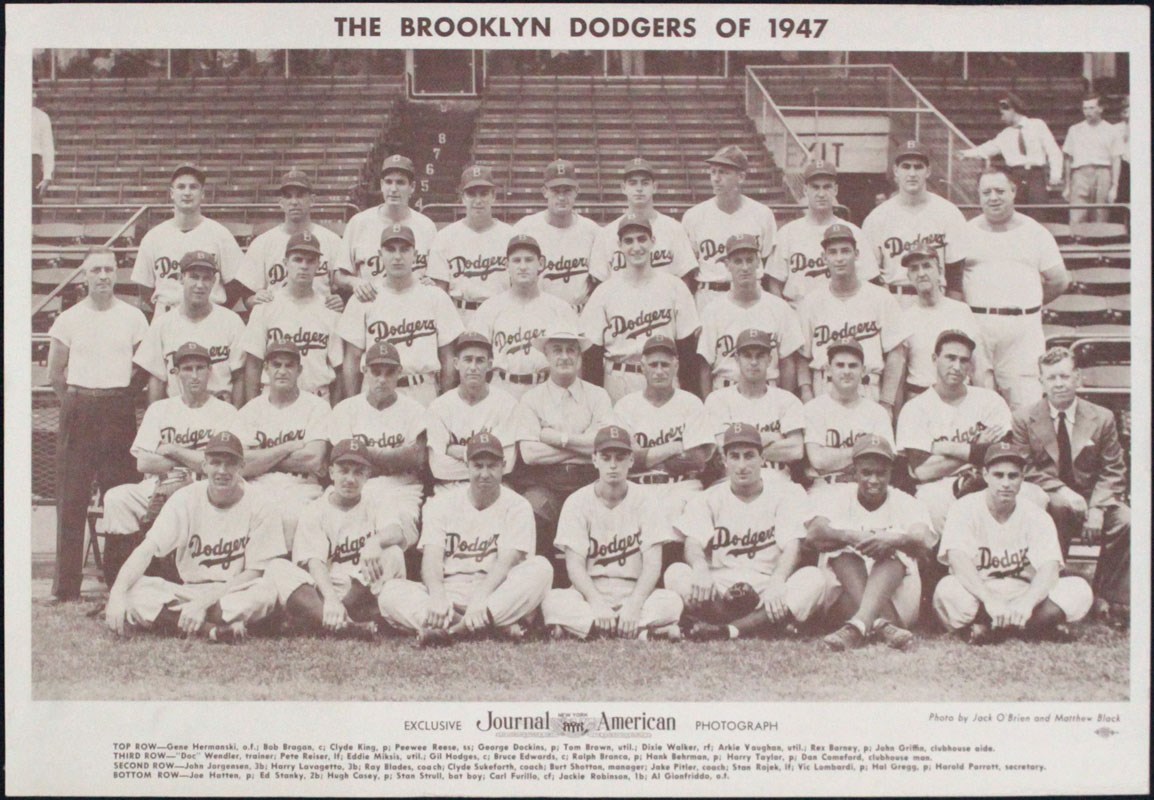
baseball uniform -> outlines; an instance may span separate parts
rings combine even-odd
[[[917,300],[902,311],[902,327],[911,333],[907,341],[908,350],[906,383],[923,390],[927,389],[937,381],[937,374],[933,356],[938,336],[945,330],[961,330],[979,344],[972,354],[974,371],[976,375],[989,368],[976,317],[965,303],[946,297],[940,297],[934,306],[924,306]]]
[[[735,234],[748,234],[756,237],[761,264],[764,269],[773,251],[777,226],[773,212],[769,207],[746,196],[741,196],[740,206],[732,213],[723,211],[713,197],[688,209],[683,216],[682,224],[696,257],[698,287],[697,300],[701,311],[729,289],[730,275],[724,261],[727,240]]]
[[[654,269],[668,274],[679,279],[698,266],[689,239],[680,223],[671,217],[655,211],[650,219],[654,244],[651,254],[651,264]],[[594,243],[590,258],[589,274],[598,282],[605,282],[612,276],[619,275],[626,266],[624,255],[618,247],[618,226],[627,215],[623,214],[601,229]]]
[[[526,499],[503,486],[495,503],[479,511],[472,502],[468,486],[464,485],[430,499],[424,510],[419,550],[441,555],[445,589],[450,601],[458,611],[464,611],[484,578],[494,567],[499,553],[514,549],[525,557],[510,569],[505,579],[488,597],[487,608],[494,627],[506,627],[523,618],[539,607],[552,583],[552,567],[546,558],[534,555],[536,541],[533,513]],[[424,584],[406,580],[395,580],[387,583],[380,594],[380,608],[385,620],[395,627],[412,631],[420,630],[424,625],[428,608],[429,594]]]
[[[447,455],[447,448],[452,445],[465,445],[472,436],[482,431],[490,432],[499,440],[507,443],[504,475],[513,470],[515,458],[508,454],[517,438],[518,423],[517,402],[501,389],[490,388],[485,398],[472,405],[461,398],[459,391],[450,391],[434,400],[427,410],[429,461],[430,471],[441,489],[441,484],[468,480],[468,468],[467,463]]]
[[[284,230],[284,225],[278,225],[256,237],[249,246],[236,277],[238,281],[254,292],[270,289],[279,289],[287,285],[286,250],[291,234]],[[342,264],[346,256],[341,238],[328,228],[317,223],[310,223],[307,229],[318,241],[322,252],[314,278],[314,288],[320,294],[327,297],[332,294],[331,272],[336,269],[349,272]]]
[[[939,562],[949,565],[949,551],[958,551],[968,557],[989,591],[1009,602],[1028,590],[1029,582],[1025,570],[1049,563],[1064,564],[1054,523],[1044,510],[1019,498],[1012,515],[1003,523],[998,522],[989,510],[986,492],[978,492],[959,499],[949,511],[939,549]],[[980,603],[951,573],[938,583],[933,599],[934,609],[944,626],[950,630],[958,630],[970,624],[978,614]],[[1086,616],[1093,602],[1093,595],[1089,585],[1081,576],[1061,576],[1048,598],[1064,612],[1068,622],[1077,622]]]
[[[964,260],[969,254],[967,243],[968,230],[964,216],[956,206],[944,198],[927,191],[925,203],[912,206],[903,202],[900,195],[889,198],[871,211],[861,226],[867,241],[875,247],[882,275],[889,289],[897,295],[902,306],[907,308],[916,298],[916,290],[910,285],[901,260],[903,255],[918,244],[929,244],[937,251],[939,263],[944,265]]]
[[[720,447],[722,442],[722,436],[727,426],[733,423],[744,423],[755,427],[760,434],[773,433],[785,436],[793,432],[805,430],[806,422],[801,401],[792,393],[768,385],[765,394],[758,397],[749,397],[741,393],[737,384],[708,394],[704,404],[704,412],[708,429],[715,443]],[[789,465],[785,463],[765,462],[762,479],[790,479]]]
[[[544,263],[540,277],[540,286],[543,291],[560,298],[577,309],[577,303],[587,292],[591,251],[601,228],[595,221],[574,212],[572,224],[563,229],[548,223],[548,211],[542,211],[522,218],[514,226],[515,233],[531,235],[540,246]]]
[[[199,320],[191,320],[181,307],[155,318],[136,353],[134,362],[155,377],[167,382],[167,395],[171,398],[180,397],[181,389],[173,359],[179,347],[188,342],[196,342],[209,351],[211,360],[208,388],[213,395],[226,395],[232,391],[233,372],[243,368],[245,355],[241,342],[246,326],[236,313],[224,307],[212,305],[208,315]]]
[[[645,491],[651,487],[630,486],[625,497],[614,508],[608,508],[596,495],[594,483],[575,492],[566,500],[558,522],[555,546],[563,552],[568,551],[585,557],[585,568],[597,590],[616,612],[632,593],[642,573],[643,552],[658,547],[655,557],[660,560],[660,547],[672,538],[669,526],[656,520],[665,518],[655,506],[659,502],[655,494]],[[552,589],[541,604],[546,626],[558,625],[573,635],[583,639],[589,635],[594,623],[592,608],[587,598],[576,588]],[[654,589],[644,601],[637,624],[639,629],[654,630],[676,623],[680,618],[683,607],[682,599],[667,589]]]
[[[131,276],[133,282],[152,290],[150,301],[158,317],[181,303],[183,292],[179,263],[186,253],[198,251],[214,254],[220,272],[209,296],[213,303],[222,304],[226,302],[225,286],[238,276],[245,255],[232,235],[223,224],[204,217],[197,226],[188,231],[182,231],[173,219],[166,220],[148,231],[142,239],[138,249]]]
[[[438,231],[430,248],[427,274],[430,278],[447,283],[452,300],[462,311],[464,322],[469,325],[472,313],[486,300],[509,288],[507,268],[507,246],[514,233],[512,226],[495,219],[485,231],[478,232],[469,227],[466,220],[459,220]]]
[[[577,314],[567,302],[553,295],[543,292],[531,300],[523,300],[510,291],[506,291],[484,302],[472,318],[471,329],[483,334],[493,346],[493,373],[490,383],[518,399],[533,386],[547,380],[548,362],[543,352],[532,346],[533,340],[544,335],[555,324],[566,330],[576,330],[578,322]]]
[[[945,402],[933,388],[911,399],[903,406],[897,425],[897,447],[902,450],[915,450],[930,453],[934,442],[940,441],[973,444],[983,430],[1000,425],[1008,434],[1012,428],[1012,416],[1006,403],[995,391],[976,387],[968,387],[960,403],[955,405]],[[918,485],[916,494],[929,513],[935,531],[939,533],[943,530],[948,510],[955,500],[953,489],[956,475],[971,468],[964,464],[948,476]]]
[[[267,344],[287,339],[295,343],[300,348],[302,371],[297,383],[302,391],[327,397],[330,385],[336,377],[336,367],[341,365],[343,358],[343,343],[336,330],[341,315],[326,307],[323,295],[318,293],[307,299],[299,299],[286,292],[278,294],[271,302],[259,304],[253,310],[241,341],[241,349],[264,362]]]
[[[419,278],[427,273],[428,255],[437,231],[436,224],[426,215],[411,209],[405,219],[396,221],[386,219],[383,206],[376,206],[362,211],[353,216],[346,225],[342,244],[343,256],[339,261],[335,261],[336,269],[356,276],[372,285],[379,291],[385,279],[385,269],[380,262],[381,237],[386,227],[401,223],[411,229],[415,239],[415,261],[413,269],[414,275]]]
[[[821,242],[826,230],[834,223],[845,225],[853,232],[857,245],[856,274],[863,283],[870,281],[879,274],[876,254],[867,235],[859,228],[848,221],[836,217],[821,223],[813,222],[807,214],[782,226],[777,232],[774,249],[767,269],[770,276],[783,284],[783,296],[795,309],[802,299],[816,288],[828,285],[829,273],[824,260],[824,249]]]
[[[769,334],[774,343],[767,375],[769,383],[776,386],[779,379],[779,365],[782,357],[788,357],[800,349],[804,341],[799,320],[794,310],[782,299],[763,291],[757,302],[747,308],[734,302],[727,293],[712,300],[701,313],[702,330],[698,343],[697,351],[712,368],[714,391],[736,383],[740,374],[735,355],[736,337],[744,330],[760,330]]]
[[[855,441],[862,436],[870,434],[876,435],[894,445],[893,427],[889,415],[877,402],[861,396],[849,405],[843,405],[830,395],[819,395],[803,405],[804,443],[851,451]],[[811,495],[821,493],[839,483],[849,483],[854,481],[851,466],[839,471],[823,475],[807,461],[805,469],[806,475],[814,481],[810,491]]]

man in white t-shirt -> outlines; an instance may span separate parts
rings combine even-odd
[[[137,628],[152,629],[171,634],[230,643],[244,639],[248,625],[266,618],[277,606],[276,586],[265,573],[268,563],[286,554],[277,508],[259,491],[246,485],[241,476],[244,460],[241,441],[229,431],[218,431],[204,444],[203,461],[206,479],[180,489],[170,498],[142,543],[129,555],[110,590],[105,612],[106,625],[121,636]],[[173,553],[179,582],[145,575],[154,558],[162,558]]]
[[[385,621],[397,628],[418,633],[418,646],[449,644],[461,636],[491,632],[505,639],[523,639],[531,617],[544,600],[553,580],[553,568],[545,557],[535,555],[535,535],[532,508],[524,498],[502,485],[506,450],[497,437],[482,431],[469,440],[466,451],[468,483],[432,498],[425,508],[418,547],[422,552],[421,583],[405,580],[390,580],[380,592],[380,608]]]
[[[679,622],[684,604],[672,590],[655,588],[661,575],[663,544],[672,539],[672,531],[658,507],[656,496],[645,487],[633,484],[627,479],[634,460],[634,451],[627,430],[613,424],[596,432],[593,461],[598,473],[598,480],[572,494],[565,502],[558,522],[555,546],[563,552],[571,588],[551,590],[542,604],[543,619],[556,639],[568,634],[584,640],[594,633],[628,639],[653,637],[680,638]]]
[[[846,622],[822,641],[833,651],[857,649],[876,636],[893,649],[905,650],[915,639],[908,629],[916,620],[920,608],[921,584],[916,559],[929,553],[938,541],[925,510],[915,498],[890,486],[895,451],[887,438],[871,434],[859,438],[852,449],[854,483],[843,484],[813,500],[804,516],[808,543],[820,552],[819,568],[825,571],[829,585],[837,587],[823,598],[826,617]]]
[[[1041,507],[1019,500],[1026,455],[1008,443],[999,443],[986,450],[983,476],[987,485],[986,491],[961,498],[950,511],[939,549],[939,559],[950,567],[951,574],[940,581],[934,595],[934,609],[945,628],[962,634],[971,644],[984,644],[1013,631],[1068,642],[1073,636],[1066,624],[1080,621],[1090,610],[1094,597],[1088,582],[1077,576],[1059,577],[1063,559],[1054,523]]]
[[[1063,197],[1067,202],[1075,204],[1107,204],[1116,202],[1121,170],[1122,150],[1119,127],[1104,120],[1100,95],[1090,94],[1082,100],[1083,121],[1076,123],[1069,128],[1062,147],[1064,155],[1066,182]],[[1106,208],[1071,208],[1069,217],[1071,226],[1086,221],[1107,222],[1110,210]]]
[[[739,422],[726,427],[722,445],[728,479],[690,500],[674,528],[685,540],[686,563],[673,564],[665,571],[665,584],[685,601],[687,615],[694,623],[687,636],[695,640],[727,639],[763,633],[782,633],[795,623],[805,623],[820,606],[827,582],[816,567],[799,567],[804,533],[798,513],[805,500],[801,488],[790,483],[768,489],[761,477],[761,435],[753,426]]]

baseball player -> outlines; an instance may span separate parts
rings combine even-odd
[[[334,446],[349,438],[363,446],[373,469],[363,491],[370,509],[383,508],[392,513],[402,526],[411,543],[417,540],[417,527],[423,495],[422,477],[426,464],[426,410],[418,401],[399,393],[397,386],[402,370],[402,358],[396,348],[385,340],[370,345],[364,356],[364,387],[362,392],[346,399],[336,406],[322,423],[321,433]]]
[[[648,218],[630,213],[616,223],[619,243],[629,266],[618,278],[596,287],[580,318],[583,334],[598,348],[587,354],[588,376],[594,383],[599,382],[598,357],[603,355],[604,386],[615,402],[626,394],[644,388],[644,380],[639,363],[642,347],[646,339],[661,334],[677,340],[681,367],[681,386],[691,386],[695,376],[690,376],[694,344],[693,337],[700,327],[695,303],[686,285],[671,275],[659,272],[652,266],[651,255],[654,244],[653,228]]]
[[[841,483],[851,483],[856,480],[853,470],[853,446],[861,436],[873,435],[893,444],[893,428],[890,416],[879,404],[860,394],[859,389],[864,366],[864,356],[861,344],[854,338],[833,341],[827,348],[828,370],[830,377],[830,391],[807,402],[803,407],[806,474],[813,482],[810,495],[820,495]]]
[[[773,249],[777,225],[772,209],[743,194],[742,190],[748,167],[748,158],[739,146],[730,145],[722,148],[705,162],[709,165],[710,180],[715,196],[688,209],[683,216],[682,225],[693,247],[697,267],[695,296],[701,313],[715,299],[726,294],[731,289],[730,268],[725,262],[728,241],[735,235],[752,240],[756,257],[756,277],[759,281]]]
[[[827,590],[822,602],[827,617],[847,622],[822,640],[833,651],[853,650],[864,645],[869,638],[879,638],[893,649],[905,650],[915,639],[908,629],[917,620],[921,597],[921,582],[916,560],[930,552],[938,541],[925,510],[915,498],[891,486],[894,452],[889,438],[868,434],[857,440],[852,449],[854,483],[842,485],[812,500],[804,516],[807,542],[821,553],[818,567],[826,572]]]
[[[431,499],[424,510],[419,548],[422,552],[422,584],[406,580],[390,580],[380,592],[380,608],[385,621],[400,629],[418,632],[418,646],[449,644],[458,636],[488,632],[513,640],[525,637],[524,621],[538,609],[553,581],[552,568],[547,558],[534,555],[535,541],[532,509],[524,498],[502,485],[507,450],[496,436],[482,431],[469,440],[466,451],[468,483]]]
[[[928,512],[936,532],[942,533],[948,511],[967,484],[976,481],[987,447],[1008,437],[1012,429],[1012,416],[1004,400],[994,390],[967,386],[976,344],[966,332],[949,329],[940,334],[934,348],[933,361],[938,378],[931,388],[907,402],[902,409],[897,428],[897,445],[907,456],[912,476],[918,484],[916,495]]]
[[[241,371],[244,365],[245,354],[241,344],[245,326],[237,313],[210,301],[210,292],[217,278],[217,264],[211,253],[199,250],[186,253],[180,260],[181,283],[183,287],[183,298],[172,311],[155,317],[134,357],[134,362],[150,374],[148,393],[149,402],[153,403],[165,397],[178,397],[181,391],[174,357],[179,347],[188,342],[195,342],[208,350],[212,362],[208,390],[219,397],[229,399],[238,407],[243,404],[244,388]]]
[[[1044,510],[1029,502],[1019,502],[1018,494],[1022,484],[1026,454],[1006,442],[989,447],[984,457],[986,490],[960,499],[950,510],[939,550],[939,559],[950,567],[951,574],[939,582],[932,601],[938,617],[948,630],[962,633],[971,644],[983,644],[1015,630],[1046,638],[1069,642],[1073,635],[1066,624],[1080,621],[1087,614],[1094,600],[1090,585],[1079,576],[1059,576],[1064,563],[1054,523]]]
[[[788,624],[805,621],[819,608],[827,581],[815,566],[798,569],[803,529],[797,512],[805,500],[801,487],[789,483],[769,492],[761,479],[761,434],[749,424],[735,423],[726,428],[722,445],[728,479],[690,500],[674,528],[685,538],[686,563],[673,564],[665,572],[665,584],[685,601],[687,614],[695,621],[687,636],[694,640],[728,639],[785,629]]]
[[[904,309],[913,304],[917,291],[909,281],[902,262],[904,255],[919,245],[927,245],[940,253],[941,262],[951,269],[961,265],[968,255],[966,221],[960,210],[948,200],[928,190],[927,183],[932,174],[929,153],[920,143],[910,140],[897,150],[893,163],[893,176],[899,192],[873,209],[865,219],[862,228],[867,241],[875,247],[886,288],[898,297],[899,303]]]
[[[303,170],[293,168],[282,177],[279,202],[284,216],[284,222],[255,237],[249,246],[237,275],[237,281],[248,290],[244,299],[245,308],[251,309],[259,304],[272,302],[276,290],[285,287],[291,282],[288,260],[291,254],[290,243],[298,235],[307,233],[318,251],[318,262],[313,275],[313,282],[316,294],[322,297],[329,308],[337,312],[343,310],[344,302],[332,289],[331,273],[341,268],[342,261],[346,256],[341,238],[325,226],[311,221],[310,214],[313,197],[311,180]]]
[[[590,253],[601,226],[574,210],[579,193],[577,170],[571,161],[557,159],[545,168],[543,193],[546,203],[546,210],[523,217],[513,226],[516,233],[530,236],[539,243],[542,253],[541,288],[545,293],[559,297],[569,303],[577,312],[583,307],[591,290],[589,278]]]
[[[396,347],[402,358],[402,373],[398,379],[398,390],[427,407],[440,391],[446,391],[456,384],[456,376],[453,370],[452,343],[463,330],[459,315],[447,295],[436,287],[423,284],[414,278],[415,238],[412,230],[402,224],[387,227],[381,235],[380,256],[386,270],[385,279],[375,300],[365,302],[353,297],[338,322],[337,332],[344,341],[344,360],[342,371],[345,397],[353,397],[360,389],[361,360],[366,348],[374,342],[384,341]]]
[[[976,342],[981,343],[977,320],[966,304],[944,295],[944,279],[939,264],[937,251],[929,244],[921,243],[909,249],[900,259],[905,268],[909,285],[916,291],[916,300],[902,311],[904,328],[912,333],[907,340],[907,374],[903,395],[906,401],[928,389],[938,378],[933,358],[938,336],[946,330],[961,330]],[[993,376],[986,358],[985,349],[979,343],[973,354],[971,379],[975,386],[993,388]]]
[[[266,571],[277,587],[278,599],[290,618],[307,630],[371,640],[377,632],[378,596],[386,581],[405,578],[404,549],[413,543],[405,538],[404,528],[383,508],[363,501],[363,489],[374,469],[368,446],[355,439],[343,439],[334,446],[329,471],[333,484],[303,510],[291,553],[291,561],[279,559],[271,563]]]
[[[461,381],[456,390],[443,394],[431,403],[427,410],[429,466],[439,492],[470,479],[466,451],[466,443],[479,432],[487,432],[508,443],[503,461],[507,474],[514,467],[516,434],[518,426],[515,400],[500,388],[490,387],[486,379],[493,362],[493,348],[486,336],[468,330],[457,338],[454,348],[454,365]]]
[[[796,388],[796,354],[803,342],[801,327],[795,312],[781,298],[763,291],[758,278],[761,258],[756,237],[744,234],[729,237],[720,260],[729,271],[729,292],[713,299],[701,314],[702,328],[697,351],[703,360],[700,381],[704,395],[736,383],[740,373],[735,356],[736,337],[744,330],[757,329],[766,332],[772,339],[771,362],[765,379],[772,385],[792,391]]]
[[[207,478],[175,492],[144,539],[124,563],[110,591],[105,611],[106,625],[120,636],[136,628],[155,629],[166,633],[202,637],[214,642],[234,642],[245,637],[247,623],[256,623],[270,614],[277,607],[276,585],[263,573],[269,562],[286,554],[278,511],[259,491],[247,486],[241,477],[244,461],[241,440],[226,430],[215,433],[203,446],[203,467]],[[144,575],[153,560],[174,553],[179,582]]]
[[[833,215],[838,191],[837,171],[832,163],[816,159],[807,164],[803,173],[806,210],[802,216],[783,225],[777,232],[774,250],[767,268],[769,292],[787,300],[794,309],[806,295],[816,287],[827,285],[830,274],[826,261],[822,241],[828,228],[835,223],[848,227],[861,246],[856,263],[858,277],[864,282],[878,281],[879,271],[874,249],[867,245],[868,239],[856,225]]]
[[[1045,342],[1040,311],[1042,306],[1056,299],[1069,287],[1071,280],[1053,235],[1035,220],[1014,210],[1015,188],[1008,174],[999,169],[989,169],[980,177],[979,192],[982,214],[970,221],[970,254],[962,271],[961,294],[957,295],[957,271],[947,273],[947,285],[953,287],[956,299],[964,299],[976,315],[983,344],[987,350],[997,388],[1015,412],[1036,403],[1041,397],[1037,361],[1044,354]]]
[[[246,396],[249,401],[260,393],[264,384],[264,366],[269,345],[277,341],[291,341],[298,349],[302,364],[299,387],[305,392],[327,399],[336,397],[336,370],[343,363],[343,343],[337,332],[339,316],[326,301],[324,295],[316,290],[315,274],[323,254],[321,241],[309,231],[292,234],[288,241],[283,259],[287,274],[285,287],[269,302],[261,302],[253,310],[241,341],[241,347],[246,354],[245,369]]]
[[[693,249],[684,228],[674,219],[657,211],[653,202],[657,187],[654,167],[641,157],[629,161],[623,169],[621,189],[627,201],[627,211],[601,229],[594,243],[590,258],[589,276],[597,283],[606,282],[611,276],[625,271],[629,261],[619,239],[619,228],[626,217],[646,220],[650,226],[650,236],[654,241],[649,254],[654,269],[678,278],[685,277],[697,267]]]
[[[777,479],[790,480],[790,465],[801,461],[805,454],[804,436],[805,420],[802,404],[794,394],[768,384],[766,377],[777,342],[769,332],[750,328],[737,335],[733,349],[740,372],[737,383],[712,393],[705,399],[704,412],[709,432],[715,436],[719,446],[729,425],[741,423],[751,426],[761,434],[764,473],[762,477],[768,484]]]
[[[518,399],[529,389],[547,379],[547,361],[544,355],[532,346],[533,341],[542,336],[552,324],[571,330],[577,328],[577,315],[568,303],[552,294],[543,293],[539,284],[539,275],[544,261],[539,244],[533,237],[519,233],[510,240],[507,247],[510,288],[483,303],[473,318],[474,328],[488,338],[495,349],[491,385]]]
[[[460,312],[465,325],[469,326],[473,314],[483,302],[508,288],[507,259],[507,246],[514,233],[512,227],[493,217],[492,211],[496,196],[491,166],[471,165],[463,171],[460,184],[461,198],[466,210],[465,218],[449,225],[437,232],[429,251],[428,278],[438,282],[449,293]]]
[[[219,279],[210,284],[211,302],[231,307],[239,296],[231,282],[237,277],[244,255],[236,240],[224,225],[203,216],[201,212],[206,176],[204,171],[196,165],[185,163],[175,167],[170,180],[170,195],[173,206],[173,217],[150,229],[141,240],[131,275],[132,281],[142,287],[141,307],[146,313],[153,312],[158,316],[180,304],[182,297],[181,285],[183,274],[180,264],[184,255],[198,250],[210,254],[218,265]]]
[[[664,521],[666,515],[656,507],[657,498],[644,487],[634,485],[627,479],[635,458],[628,431],[613,424],[596,432],[593,461],[598,473],[598,481],[578,490],[566,500],[557,527],[556,547],[563,552],[571,588],[552,589],[541,604],[544,621],[556,639],[569,635],[585,640],[591,633],[622,638],[680,638],[679,622],[683,608],[682,600],[672,590],[655,588],[661,575],[663,543],[672,540],[672,531]]]
[[[142,482],[123,484],[108,490],[104,498],[104,514],[99,524],[101,531],[106,534],[104,558],[105,573],[111,586],[119,566],[138,543],[141,524],[149,512],[153,497],[161,483],[174,486],[190,482],[203,468],[205,443],[215,432],[238,428],[238,413],[235,407],[215,397],[209,392],[211,363],[211,353],[196,342],[187,342],[178,349],[173,360],[181,389],[179,394],[159,400],[146,410],[130,451],[135,458],[137,470],[146,476]]]
[[[886,290],[871,283],[866,283],[856,274],[855,263],[858,251],[853,231],[839,222],[828,229],[822,241],[830,279],[828,285],[816,287],[797,307],[804,337],[798,365],[798,384],[800,397],[805,401],[827,390],[828,376],[815,366],[826,364],[825,351],[833,340],[851,337],[861,343],[865,355],[863,392],[886,407],[892,418],[905,367],[906,357],[905,342],[911,333],[904,328],[899,305]]]
[[[353,216],[346,225],[343,240],[344,257],[337,262],[332,274],[333,290],[353,295],[363,302],[370,302],[385,279],[386,268],[381,253],[382,234],[388,228],[401,224],[413,232],[414,246],[413,272],[419,281],[426,276],[429,250],[437,233],[437,226],[429,217],[409,206],[415,186],[415,169],[412,161],[403,155],[393,154],[383,160],[381,170],[380,185],[383,201],[381,205],[366,209]]]

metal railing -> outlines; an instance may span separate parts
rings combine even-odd
[[[746,113],[753,123],[776,167],[782,170],[784,183],[792,195],[799,203],[803,201],[804,191],[803,171],[810,158],[809,150],[789,125],[762,82],[754,72],[755,67],[746,67],[745,103]]]

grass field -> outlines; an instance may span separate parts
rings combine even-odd
[[[37,598],[32,607],[32,681],[35,700],[168,700],[621,701],[1109,701],[1128,699],[1130,674],[1128,636],[1098,624],[1081,626],[1079,641],[1064,645],[1015,641],[976,649],[946,635],[924,633],[912,650],[901,654],[877,644],[851,653],[831,654],[816,639],[695,643],[596,641],[531,642],[519,645],[480,641],[438,650],[416,650],[408,639],[387,638],[371,643],[297,637],[254,639],[232,647],[143,635],[120,641],[96,619],[86,617],[95,602],[53,606]]]

